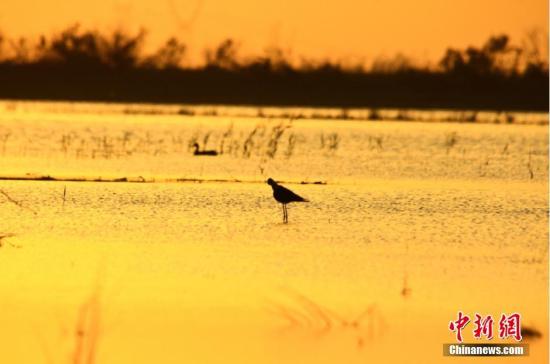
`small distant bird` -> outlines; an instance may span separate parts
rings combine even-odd
[[[194,143],[193,148],[194,146],[194,150],[193,155],[198,156],[217,156],[218,154],[218,152],[214,150],[203,150],[201,151],[198,143]]]
[[[266,182],[273,188],[273,196],[277,202],[281,203],[283,208],[283,223],[288,223],[288,214],[286,204],[293,202],[309,202],[308,200],[298,195],[286,188],[276,183],[273,179],[269,178]]]

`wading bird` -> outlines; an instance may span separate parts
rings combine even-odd
[[[273,179],[269,178],[266,182],[273,188],[273,196],[277,202],[282,203],[283,213],[283,223],[288,223],[288,214],[286,204],[293,202],[310,202],[306,199],[305,199],[286,188],[276,183]]]
[[[217,151],[213,150],[200,150],[199,145],[198,143],[194,143],[193,148],[194,146],[194,150],[193,155],[198,156],[216,156],[218,155]]]

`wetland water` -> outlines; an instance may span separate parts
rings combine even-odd
[[[404,121],[297,120],[237,116],[179,115],[175,113],[121,112],[120,106],[87,104],[85,108],[70,104],[0,102],[0,176],[16,180],[0,180],[0,235],[12,235],[0,240],[0,339],[3,344],[0,361],[38,363],[93,362],[102,363],[222,363],[328,363],[403,362],[412,363],[471,362],[442,356],[442,344],[455,342],[447,325],[459,312],[493,314],[521,312],[523,325],[538,329],[544,338],[530,341],[531,356],[507,360],[529,363],[544,362],[548,357],[548,125],[487,124]],[[289,224],[282,224],[282,212],[264,181],[271,176],[312,202],[289,206]],[[217,157],[195,157],[190,146],[196,141],[204,148],[224,152]],[[98,178],[148,182],[93,183]],[[49,176],[62,181],[20,180]],[[466,342],[473,342],[471,330],[465,331]]]

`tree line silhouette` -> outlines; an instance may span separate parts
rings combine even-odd
[[[507,35],[492,36],[479,48],[471,46],[463,50],[449,48],[436,67],[416,66],[409,58],[399,55],[391,59],[378,59],[368,68],[361,64],[351,67],[328,61],[304,61],[299,65],[293,64],[281,49],[268,49],[263,56],[245,58],[239,56],[239,45],[231,39],[225,40],[215,48],[204,51],[204,63],[200,66],[184,66],[187,48],[184,42],[176,38],[170,38],[151,55],[143,52],[146,36],[144,29],[133,35],[119,30],[109,33],[81,29],[78,25],[74,25],[50,37],[42,36],[35,43],[23,38],[14,40],[0,37],[0,98],[14,99],[83,100],[137,102],[182,103],[358,107],[433,108],[513,110],[548,110],[548,63],[540,44],[541,33],[531,32],[522,46],[513,45]]]

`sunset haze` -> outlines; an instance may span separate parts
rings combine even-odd
[[[439,1],[435,0],[402,1],[394,0],[383,1],[327,0],[321,4],[314,0],[284,1],[221,0],[217,1],[183,0],[162,1],[144,0],[127,1],[99,0],[94,2],[14,0],[4,0],[0,6],[0,31],[7,37],[36,37],[41,34],[50,35],[75,23],[103,31],[119,28],[136,32],[141,26],[148,31],[146,51],[156,48],[170,36],[176,36],[189,46],[188,59],[193,63],[202,61],[204,48],[213,48],[224,39],[231,38],[239,42],[242,56],[261,54],[266,48],[277,47],[289,52],[294,59],[307,58],[349,62],[370,62],[378,56],[389,57],[401,52],[420,62],[438,62],[447,47],[463,48],[469,45],[480,46],[490,35],[506,33],[518,44],[533,28],[548,32],[548,6],[545,0],[509,0],[505,2],[494,0]]]

